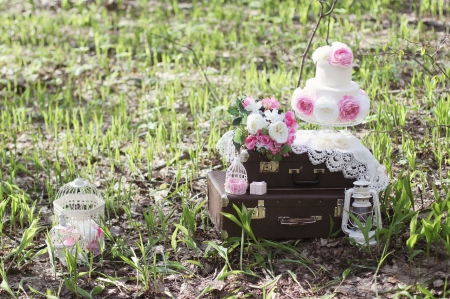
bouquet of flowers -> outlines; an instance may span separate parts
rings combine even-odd
[[[237,149],[244,148],[251,150],[255,150],[261,153],[271,160],[280,161],[283,156],[288,156],[291,151],[291,146],[294,142],[297,129],[297,125],[294,112],[290,110],[284,113],[278,109],[280,105],[276,98],[266,98],[261,101],[245,96],[237,99],[235,106],[231,107],[228,111],[231,115],[235,117],[232,124],[236,127],[234,134],[233,142]]]

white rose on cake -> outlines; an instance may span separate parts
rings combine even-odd
[[[339,110],[337,105],[334,99],[330,97],[326,97],[324,96],[317,99],[314,106],[313,114],[318,121],[325,123],[332,123],[336,121],[339,116]]]
[[[269,127],[269,136],[276,142],[281,144],[286,142],[288,138],[289,132],[289,131],[285,123],[281,121],[276,121],[278,122],[272,123]]]
[[[268,123],[266,121],[263,116],[257,113],[252,113],[254,114],[250,114],[247,119],[247,129],[250,134],[257,134],[258,131],[263,129],[263,128],[267,127]]]
[[[360,104],[360,109],[358,117],[357,115],[357,120],[360,120],[364,118],[368,115],[370,108],[370,101],[366,94],[366,93],[364,90],[360,89],[360,92],[356,99],[358,99]]]
[[[323,46],[318,48],[313,52],[312,57],[312,58],[315,64],[316,63],[320,60],[324,60],[328,57],[331,47],[327,45],[328,46]]]

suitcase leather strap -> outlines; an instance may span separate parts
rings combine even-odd
[[[312,216],[308,218],[295,218],[284,216],[280,216],[282,217],[278,217],[278,219],[282,225],[295,226],[301,226],[303,225],[316,223],[317,221],[322,220],[322,216]]]

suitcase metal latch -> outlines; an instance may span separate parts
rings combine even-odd
[[[279,170],[279,162],[275,161],[272,161],[268,162],[260,162],[260,173],[271,173],[278,172]]]
[[[250,219],[261,219],[265,218],[265,213],[264,200],[258,200],[258,203],[257,207],[253,208],[249,208],[246,210],[253,210],[252,218]]]
[[[337,206],[335,207],[334,216],[335,217],[342,217],[343,211],[344,199],[337,199]]]

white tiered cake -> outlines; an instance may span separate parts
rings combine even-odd
[[[298,117],[306,122],[328,126],[344,126],[355,125],[361,122],[367,115],[369,111],[370,105],[369,99],[364,91],[360,89],[358,84],[352,81],[352,69],[353,55],[351,49],[345,44],[339,42],[335,42],[330,46],[324,46],[319,48],[314,52],[312,57],[316,65],[316,73],[315,77],[307,80],[305,88],[297,88],[294,92],[292,99],[292,107]]]

